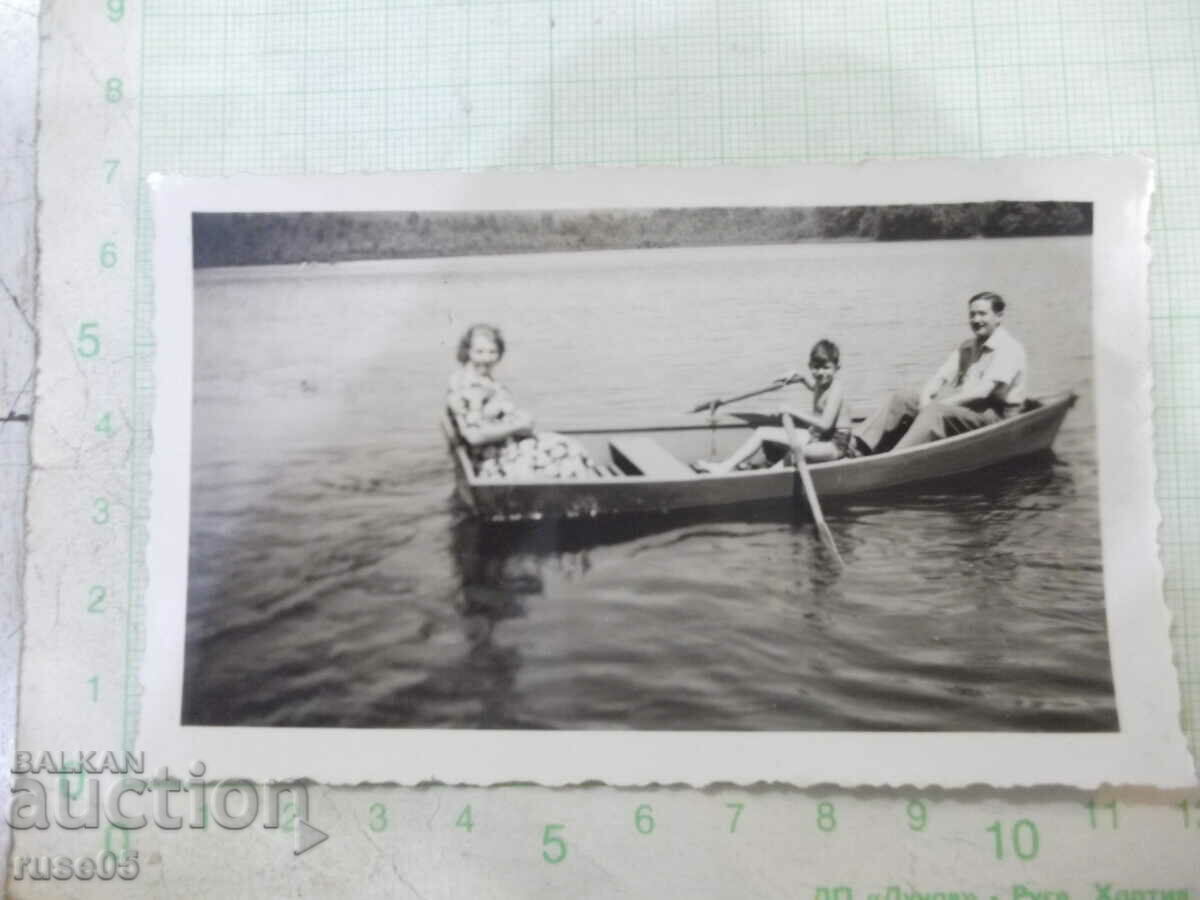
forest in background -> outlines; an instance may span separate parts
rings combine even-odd
[[[1091,203],[998,201],[981,203],[879,206],[703,208],[523,211],[232,213],[193,214],[193,261],[195,267],[283,264],[545,252],[771,244],[819,241],[888,241],[1083,235],[1092,233]]]

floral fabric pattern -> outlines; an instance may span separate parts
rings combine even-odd
[[[574,440],[554,432],[540,432],[529,436],[513,437],[494,443],[468,447],[478,475],[483,478],[506,479],[584,478],[601,476],[606,473],[592,462],[583,448]],[[467,437],[474,431],[486,426],[501,423],[519,410],[507,388],[489,376],[483,375],[467,366],[451,375],[447,404],[461,434]]]

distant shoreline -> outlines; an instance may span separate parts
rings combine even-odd
[[[1039,237],[1016,237],[996,242],[978,238],[955,241],[877,241],[859,238],[808,239],[787,243],[710,246],[685,246],[664,248],[601,249],[581,251],[541,251],[498,254],[348,259],[212,266],[193,269],[197,285],[231,281],[286,278],[324,279],[389,275],[396,272],[437,274],[484,270],[493,274],[505,271],[518,272],[532,266],[545,271],[554,271],[562,267],[564,271],[578,272],[594,264],[585,260],[593,257],[595,266],[601,266],[604,256],[646,253],[662,254],[664,263],[676,254],[734,254],[743,261],[752,260],[757,252],[783,251],[820,252],[822,247],[833,253],[837,248],[904,257],[906,249],[952,242],[977,248],[992,243],[1005,244],[1043,240]],[[1090,235],[1062,235],[1056,239],[1088,240]],[[800,256],[796,261],[802,263],[808,256]]]
[[[834,242],[851,243],[1081,235],[1092,233],[1092,209],[1090,203],[998,201],[983,203],[890,206],[709,208],[634,210],[430,212],[210,213],[193,215],[193,264],[197,268],[562,252]]]

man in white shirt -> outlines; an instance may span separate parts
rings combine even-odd
[[[855,434],[857,448],[863,453],[877,453],[919,445],[985,426],[1020,410],[1026,398],[1025,352],[1021,344],[1002,326],[1005,307],[1003,298],[992,292],[981,292],[968,300],[970,326],[975,336],[956,348],[919,393],[911,389],[898,391],[858,428]]]

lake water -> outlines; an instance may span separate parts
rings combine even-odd
[[[702,729],[1103,730],[1117,727],[1104,610],[1091,381],[1089,238],[1044,238],[891,244],[846,244],[609,252],[201,271],[197,278],[192,513],[184,722],[292,726]],[[1073,389],[1081,395],[1049,456],[943,483],[827,505],[826,514],[848,568],[832,570],[803,509],[768,507],[752,514],[511,528],[486,527],[466,518],[452,500],[453,471],[437,425],[459,335],[474,320],[502,326],[510,348],[497,373],[545,428],[671,419],[705,398],[749,390],[804,362],[813,341],[828,336],[842,347],[842,372],[858,414],[895,386],[920,383],[967,334],[965,297],[986,288],[1009,298],[1008,326],[1026,345],[1033,394]]]

